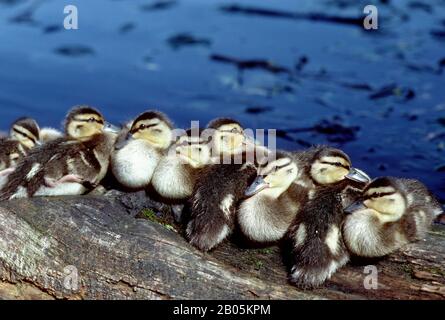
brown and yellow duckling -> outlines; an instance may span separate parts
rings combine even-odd
[[[103,116],[96,110],[87,106],[80,106],[72,109],[66,117],[65,130],[66,138],[57,139],[32,150],[27,156],[19,162],[15,171],[9,175],[8,180],[0,194],[0,200],[38,196],[75,195],[82,194],[99,183],[104,177],[108,169],[110,156],[117,136],[117,130],[110,125],[105,123]]]

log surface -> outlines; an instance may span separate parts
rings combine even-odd
[[[300,291],[287,282],[287,272],[279,247],[253,248],[236,244],[237,240],[226,242],[211,253],[201,253],[186,242],[179,227],[162,217],[170,215],[169,207],[150,200],[143,193],[125,194],[112,192],[105,196],[24,199],[0,203],[0,299],[326,299],[445,299],[445,233],[442,227],[435,227],[424,241],[412,244],[386,258],[372,261],[354,261],[342,269],[321,288],[309,291]],[[378,289],[365,289],[366,274],[363,267],[370,264],[375,265],[378,271]],[[157,213],[156,220],[143,218],[141,211],[148,208]]]

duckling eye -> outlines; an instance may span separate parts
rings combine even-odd
[[[95,122],[96,120],[96,119],[92,117],[88,119],[88,122],[92,123],[90,122]]]
[[[145,124],[141,124],[139,127],[139,130],[142,130],[146,128],[146,125]]]

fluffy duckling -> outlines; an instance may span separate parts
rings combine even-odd
[[[367,257],[378,257],[386,255],[400,248],[406,244],[423,238],[435,217],[442,213],[442,208],[437,200],[422,183],[416,180],[387,177],[382,177],[374,180],[367,186],[359,200],[344,210],[347,214],[343,228],[344,239],[349,250],[355,255]]]
[[[39,140],[40,138],[40,130],[36,120],[29,118],[20,118],[12,124],[9,137],[0,140],[0,171],[15,167],[18,161],[25,156],[31,149],[40,144]],[[4,175],[8,173],[5,171],[0,173],[0,175]]]
[[[273,160],[265,162],[258,167],[258,176],[248,189],[245,192],[246,199],[240,203],[237,213],[238,221],[242,232],[250,239],[257,242],[274,242],[279,240],[283,237],[299,210],[300,205],[305,202],[307,198],[307,189],[293,182],[298,179],[302,172],[290,154],[285,152],[278,152]]]
[[[55,140],[31,151],[26,158],[19,162],[15,171],[9,175],[8,180],[0,195],[0,200],[38,196],[75,195],[82,194],[91,187],[97,185],[103,178],[108,170],[109,160],[117,135],[117,130],[111,126],[105,123],[103,116],[96,110],[87,106],[79,106],[71,110],[66,118],[65,130],[67,137]]]
[[[348,261],[349,257],[341,236],[341,224],[343,220],[343,209],[357,199],[366,185],[371,179],[362,171],[352,167],[350,158],[341,150],[325,146],[319,146],[294,155],[305,173],[296,180],[297,184],[307,187],[308,195],[306,202],[302,203],[300,209],[290,227],[286,238],[290,241],[293,264],[290,277],[292,282],[300,288],[315,287],[323,283]]]
[[[173,125],[166,115],[157,111],[147,111],[138,116],[135,120],[122,131],[112,154],[111,162],[111,166],[113,174],[120,184],[125,187],[131,189],[139,189],[147,187],[150,183],[154,172],[161,158],[172,143],[173,135],[172,131]]]
[[[322,284],[332,276],[335,272],[349,261],[349,255],[342,237],[341,228],[344,216],[343,210],[360,196],[360,189],[365,185],[349,180],[344,180],[338,183],[318,187],[312,196],[304,204],[292,223],[286,236],[290,249],[292,266],[290,276],[290,281],[300,288],[313,288]]]
[[[206,167],[201,171],[190,200],[191,218],[187,226],[186,233],[190,242],[202,251],[210,250],[223,241],[234,229],[236,206],[240,199],[244,197],[244,192],[256,175],[256,167],[252,160],[252,150],[254,146],[250,138],[246,136],[239,122],[232,119],[223,118],[212,121],[208,126],[212,133],[211,140],[213,160],[217,163]]]
[[[194,128],[188,130],[178,138],[175,144],[170,147],[166,155],[161,160],[156,168],[151,182],[154,189],[163,199],[182,202],[188,199],[191,195],[197,179],[202,168],[211,163],[211,150],[207,140],[201,137],[202,130],[198,128]]]

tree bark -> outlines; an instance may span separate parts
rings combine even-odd
[[[169,220],[170,208],[147,198],[144,193],[123,194],[112,192],[104,196],[23,199],[0,203],[0,299],[222,299],[318,299],[329,298],[350,299],[375,298],[390,299],[445,299],[445,231],[440,227],[435,227],[424,241],[409,245],[398,252],[378,261],[354,261],[342,269],[321,288],[309,291],[300,291],[287,282],[287,271],[279,247],[254,248],[228,241],[210,253],[202,253],[190,246],[184,238],[180,227]],[[378,271],[377,277],[378,289],[366,289],[363,282],[369,282],[363,267],[370,264],[375,265]]]

